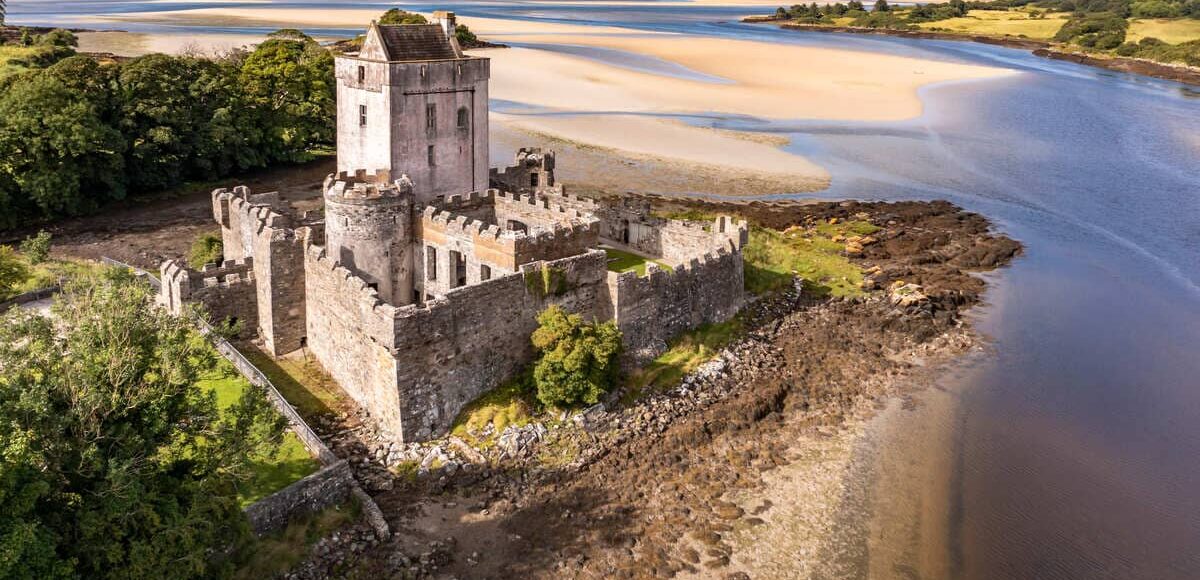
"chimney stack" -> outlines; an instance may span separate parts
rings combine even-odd
[[[439,11],[433,11],[433,16],[442,26],[448,38],[453,38],[456,30],[456,17],[454,12],[450,11]]]

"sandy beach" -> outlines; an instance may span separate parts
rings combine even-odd
[[[803,157],[780,148],[781,143],[755,142],[680,122],[677,116],[732,115],[766,119],[901,120],[919,116],[923,107],[916,90],[929,83],[1012,74],[999,69],[861,52],[643,31],[610,26],[590,26],[517,20],[463,17],[459,20],[485,39],[519,45],[511,49],[474,52],[492,59],[490,97],[528,107],[519,114],[492,112],[494,124],[642,159],[669,160],[707,169],[709,174],[748,177],[757,175],[782,186],[769,188],[772,193],[814,191],[828,187],[829,173]],[[127,14],[103,18],[110,20],[165,23],[182,26],[360,27],[380,16],[378,10],[290,10],[238,7]],[[138,35],[133,50],[178,52],[211,42],[218,50],[256,40],[248,36],[212,35]],[[545,45],[617,50],[636,54],[662,66],[638,69],[579,55],[541,49]],[[85,47],[96,42],[86,37]],[[110,48],[102,51],[127,54]]]

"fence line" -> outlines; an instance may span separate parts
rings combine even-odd
[[[264,373],[227,340],[214,331],[208,322],[198,317],[192,317],[201,333],[211,341],[218,352],[232,364],[247,381],[263,390],[274,408],[287,419],[293,431],[311,454],[323,465],[322,469],[249,506],[245,510],[256,532],[262,534],[277,530],[288,521],[293,513],[299,511],[318,511],[345,496],[340,491],[343,479],[351,494],[359,501],[368,522],[381,540],[390,534],[390,529],[380,508],[356,481],[346,461],[332,452]],[[146,281],[157,291],[161,291],[161,283],[157,277],[146,271],[102,255],[101,261],[109,265],[127,268]]]

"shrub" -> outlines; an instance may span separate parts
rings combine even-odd
[[[611,389],[617,378],[617,358],[621,350],[621,335],[613,321],[585,323],[579,315],[568,314],[558,306],[550,306],[538,316],[539,327],[530,338],[539,355],[533,373],[537,397],[542,404],[549,407],[567,407],[598,402],[600,397]]]
[[[37,265],[48,259],[51,246],[51,234],[42,229],[36,236],[25,238],[20,245],[20,250],[31,264]]]
[[[474,46],[478,41],[477,37],[466,25],[460,24],[455,27],[455,33],[456,39],[460,46],[465,47]]]
[[[29,277],[30,273],[28,266],[18,257],[11,247],[7,246],[0,246],[0,297],[7,297],[13,290],[17,286],[22,283]]]
[[[1124,18],[1116,14],[1107,12],[1077,15],[1068,20],[1056,34],[1054,40],[1061,42],[1069,42],[1080,46],[1105,50],[1117,48],[1124,42],[1128,23]]]
[[[223,255],[223,244],[220,236],[213,233],[206,233],[201,235],[192,243],[189,255],[188,262],[189,266],[195,269],[201,269],[207,264],[219,263],[222,259]]]

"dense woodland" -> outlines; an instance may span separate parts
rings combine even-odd
[[[1030,18],[1042,18],[1051,13],[1069,14],[1052,40],[1077,46],[1087,50],[1112,51],[1120,56],[1139,57],[1162,62],[1176,62],[1200,67],[1200,38],[1172,45],[1153,37],[1142,38],[1136,42],[1126,42],[1130,18],[1183,18],[1200,20],[1200,0],[995,0],[983,2],[967,2],[962,0],[900,8],[890,6],[886,0],[877,0],[869,11],[857,1],[820,6],[815,3],[778,8],[774,16],[811,24],[842,24],[851,26],[905,30],[939,30],[935,27],[919,27],[923,24],[963,17],[974,11],[997,11],[1024,10]]]
[[[209,180],[253,168],[308,159],[319,148],[333,145],[334,89],[331,53],[306,36],[294,31],[280,31],[251,51],[236,50],[219,57],[149,55],[113,64],[101,64],[92,57],[74,54],[75,36],[64,30],[24,39],[34,49],[22,64],[28,69],[0,78],[0,227],[10,227],[33,220],[83,214],[135,192],[149,192],[174,187],[186,181]]]

